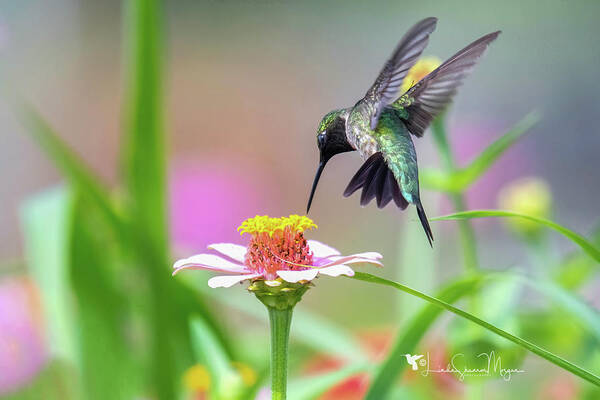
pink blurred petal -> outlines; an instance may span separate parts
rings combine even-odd
[[[281,270],[277,271],[277,275],[286,281],[292,283],[296,283],[303,280],[312,281],[317,275],[320,269],[311,269],[299,271],[291,271]]]
[[[238,275],[218,276],[212,278],[208,280],[208,286],[212,288],[217,288],[222,287],[227,288],[232,286],[243,281],[260,277],[262,274],[246,274],[242,275]]]
[[[247,251],[246,247],[237,244],[229,243],[216,243],[208,246],[208,249],[210,249],[220,253],[230,258],[243,264],[245,260],[245,256]]]
[[[364,263],[368,263],[380,266],[384,265],[380,262],[376,260],[382,258],[381,254],[373,252],[367,253],[361,253],[348,256],[333,256],[323,259],[319,266],[322,268],[343,264]]]
[[[41,305],[40,304],[37,289],[29,279],[23,278],[8,278],[0,281],[0,396],[14,391],[30,382],[44,366],[49,357],[45,348]]]
[[[278,213],[279,195],[268,182],[273,182],[271,171],[239,154],[230,154],[226,156],[213,154],[204,156],[198,159],[186,159],[180,156],[171,164],[169,184],[169,207],[171,235],[175,248],[185,252],[191,249],[204,249],[208,244],[218,242],[235,242],[240,237],[236,229],[240,222],[249,217],[253,217],[258,209],[267,214]]]
[[[354,276],[354,271],[348,266],[343,264],[341,265],[337,265],[318,269],[319,274],[324,274],[329,276],[336,277],[342,275],[351,276],[349,277]]]
[[[315,257],[323,258],[325,257],[338,255],[342,254],[338,250],[325,244],[315,240],[307,240],[307,244]]]
[[[199,254],[188,258],[177,260],[173,267],[176,270],[172,273],[174,275],[183,269],[204,269],[224,272],[239,273],[249,272],[244,265],[232,262],[213,254]]]

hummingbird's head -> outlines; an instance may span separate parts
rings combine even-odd
[[[307,213],[309,211],[316,188],[322,172],[327,162],[335,155],[344,152],[353,151],[354,149],[347,140],[346,135],[345,125],[348,112],[344,109],[332,111],[325,115],[321,121],[317,133],[317,143],[320,155],[319,165],[313,183],[307,207]]]

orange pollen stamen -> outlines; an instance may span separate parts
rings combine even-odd
[[[277,279],[276,270],[305,270],[311,267],[313,263],[313,257],[303,233],[304,230],[316,227],[312,221],[306,217],[292,216],[285,218],[257,217],[244,221],[240,229],[244,233],[251,233],[252,237],[248,246],[245,261],[245,265],[250,269],[264,275],[265,279],[270,280]]]

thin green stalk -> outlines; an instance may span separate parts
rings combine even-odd
[[[468,221],[459,221],[459,232],[463,254],[463,259],[466,270],[470,273],[474,273],[478,268],[477,249],[476,249],[474,232],[471,225]],[[456,166],[454,158],[447,139],[444,115],[435,118],[432,124],[433,137],[443,161],[444,167],[449,174],[456,171]],[[454,193],[449,196],[457,213],[466,210],[465,200],[462,193]]]
[[[459,233],[461,240],[462,251],[464,264],[467,272],[472,273],[476,272],[478,265],[476,243],[474,232],[471,225],[468,221],[461,221],[458,225],[459,229]],[[466,210],[465,200],[463,194],[455,193],[450,195],[456,212],[460,212]]]
[[[288,348],[289,338],[289,334],[291,323],[293,308],[279,309],[272,307],[267,307],[269,312],[270,325],[271,331],[271,373],[272,383],[271,387],[272,395],[272,400],[286,400],[287,378]]]

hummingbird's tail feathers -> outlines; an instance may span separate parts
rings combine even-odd
[[[409,115],[405,122],[407,127],[414,136],[421,137],[428,126],[435,116],[439,115],[451,101],[457,89],[462,83],[464,79],[472,70],[490,43],[494,41],[501,32],[497,31],[486,35],[473,42],[458,52],[408,90],[403,96],[394,102],[393,106],[399,106],[407,109]]]
[[[432,231],[431,230],[427,217],[420,201],[421,200],[418,200],[415,205],[416,205],[418,215],[423,228],[427,236],[427,238],[431,247],[433,247],[433,240],[434,240]]]
[[[348,197],[358,190],[362,188],[360,203],[362,207],[366,205],[375,198],[377,203],[378,208],[384,208],[392,199],[398,207],[403,210],[407,208],[408,203],[401,193],[400,188],[392,172],[388,167],[383,157],[382,153],[378,152],[367,159],[351,180],[344,192],[344,197]]]

